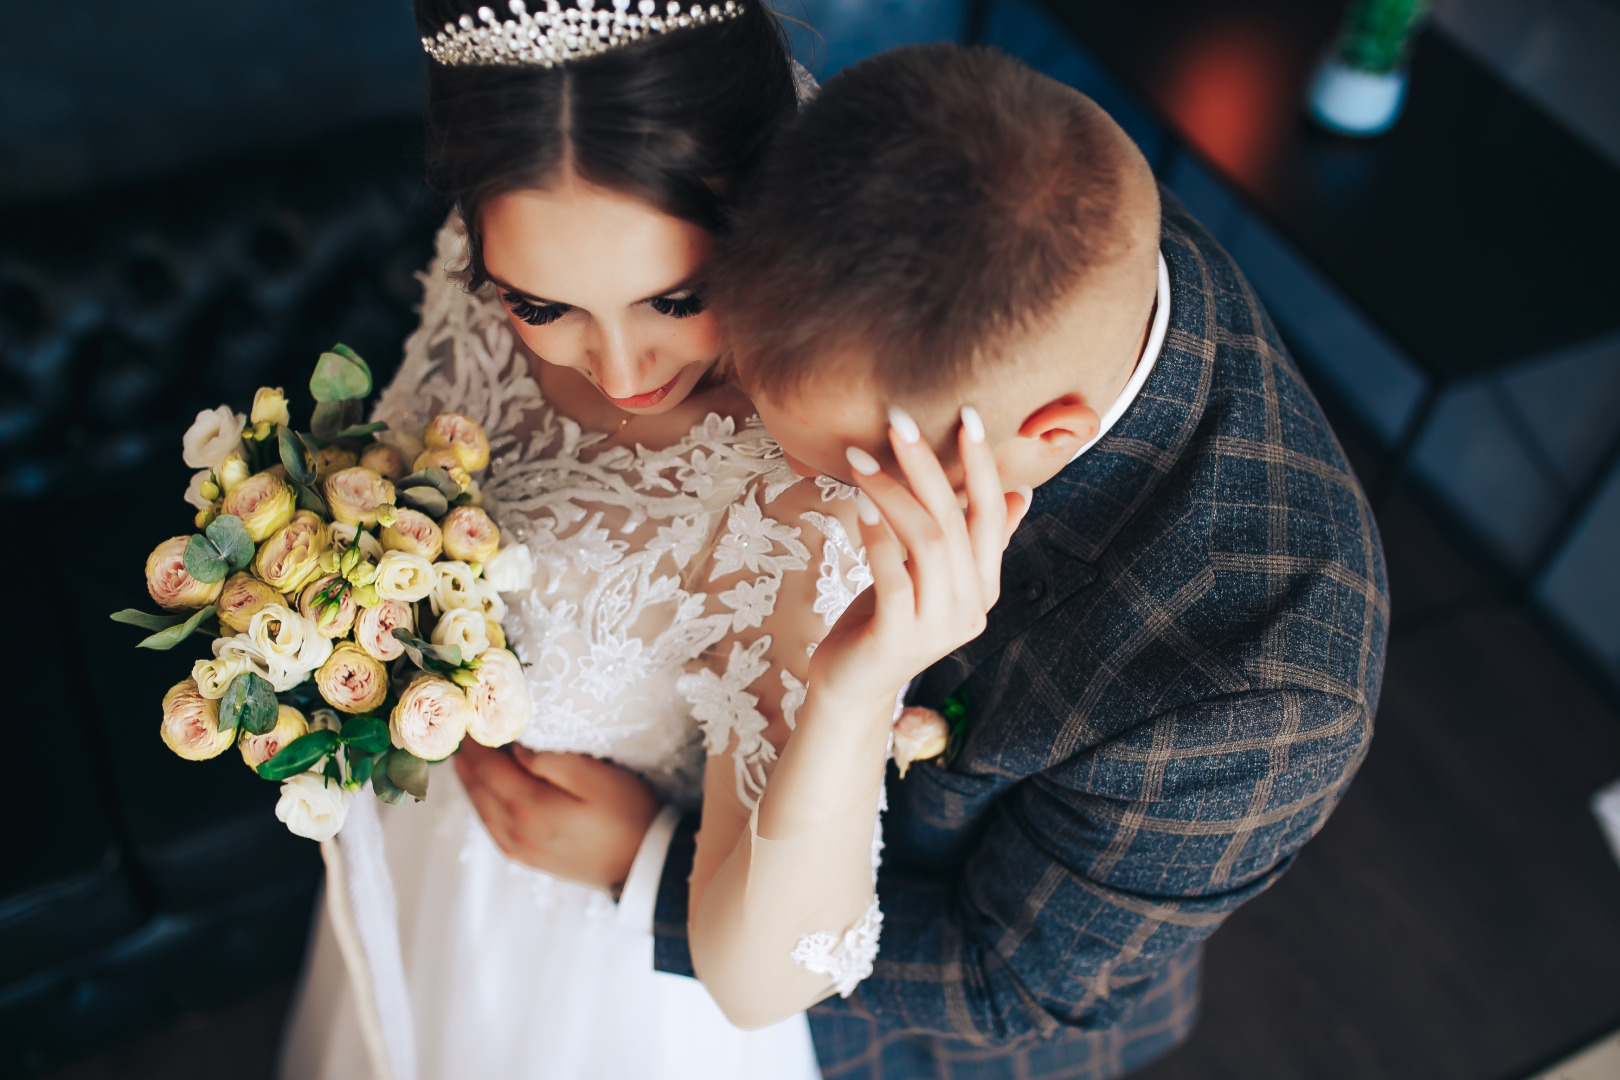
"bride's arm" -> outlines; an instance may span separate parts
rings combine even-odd
[[[1012,523],[987,448],[964,434],[960,441],[967,469],[971,511],[965,518],[932,452],[922,443],[892,439],[911,490],[882,473],[861,477],[862,486],[883,511],[884,522],[860,523],[876,584],[853,603],[798,676],[791,647],[774,650],[794,678],[809,688],[754,814],[745,808],[751,764],[762,758],[742,723],[725,742],[730,755],[710,759],[703,823],[691,881],[688,934],[694,970],[730,1020],[754,1028],[783,1019],[863,977],[877,948],[872,843],[895,697],[911,676],[978,634],[999,587],[999,559]],[[780,701],[762,691],[750,707],[755,727],[781,737],[785,732]],[[733,650],[714,685],[750,687],[760,674]],[[799,625],[791,605],[776,616],[779,625]],[[742,716],[731,694],[731,716]],[[742,796],[728,781],[742,779]]]

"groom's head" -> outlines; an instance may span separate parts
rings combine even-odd
[[[1090,99],[994,51],[932,46],[896,50],[868,59],[835,76],[780,138],[713,271],[711,297],[730,335],[740,381],[799,470],[849,478],[843,447],[854,444],[886,458],[885,406],[896,403],[911,412],[950,468],[958,408],[972,403],[984,419],[1008,488],[1038,484],[1054,475],[1096,433],[1100,416],[1123,388],[1141,351],[1156,291],[1160,204],[1150,168],[1126,134]]]

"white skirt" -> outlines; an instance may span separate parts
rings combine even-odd
[[[803,1014],[761,1031],[733,1028],[697,980],[654,971],[651,903],[623,911],[602,891],[559,880],[510,861],[492,844],[450,765],[433,768],[430,798],[420,805],[380,806],[387,857],[397,897],[405,969],[413,1015],[419,1080],[732,1080],[819,1080],[807,1019]],[[372,1075],[351,983],[323,902],[282,1052],[283,1080],[358,1080]]]

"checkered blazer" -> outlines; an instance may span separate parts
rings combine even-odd
[[[810,1013],[819,1056],[827,1078],[1111,1078],[1142,1064],[1184,1039],[1195,1021],[1201,943],[1234,909],[1274,883],[1332,810],[1367,751],[1383,664],[1389,601],[1374,517],[1336,439],[1247,282],[1217,243],[1167,193],[1162,244],[1172,283],[1168,337],[1141,394],[1106,437],[1039,490],[1004,560],[1003,592],[982,636],[925,672],[912,700],[936,707],[954,693],[968,702],[968,733],[955,761],[915,766],[903,782],[890,772],[885,859],[878,886],[885,919],[875,971],[848,1000],[829,999]],[[657,907],[658,968],[690,975],[685,906],[694,821],[686,821],[672,847]]]

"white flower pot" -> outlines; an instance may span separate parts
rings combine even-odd
[[[1310,88],[1308,98],[1311,115],[1323,126],[1338,133],[1355,136],[1377,135],[1389,130],[1400,114],[1406,93],[1407,73],[1403,70],[1379,74],[1364,72],[1349,67],[1335,57],[1329,57],[1318,70]]]

